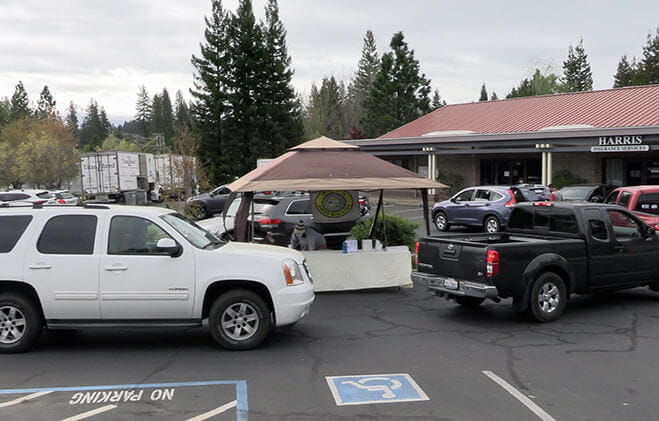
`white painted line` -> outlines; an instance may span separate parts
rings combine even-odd
[[[504,380],[491,371],[485,369],[482,373],[498,384],[512,395],[522,403],[528,408],[543,421],[555,421],[555,419],[532,401],[530,399]]]
[[[0,403],[0,408],[2,408],[22,403],[22,402],[42,396],[53,392],[49,391],[42,391],[44,392],[39,392],[28,395],[11,401],[3,402],[5,403]]]
[[[225,412],[228,410],[233,408],[237,406],[237,401],[235,400],[222,406],[205,413],[199,415],[192,418],[187,419],[186,421],[202,421],[210,418]]]
[[[64,421],[76,421],[85,419],[96,415],[102,413],[115,409],[118,405],[111,405],[113,404],[102,407],[77,415],[61,420]]]

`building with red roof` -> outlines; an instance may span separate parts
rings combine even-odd
[[[659,184],[659,84],[622,88],[450,105],[443,107],[374,139],[349,141],[366,151],[386,158],[399,165],[440,180],[450,178],[462,179],[462,185],[515,184],[521,179],[528,183],[550,184],[558,173],[571,175],[591,183],[603,183],[617,185]]]

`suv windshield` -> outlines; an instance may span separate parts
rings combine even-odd
[[[225,244],[215,236],[194,223],[180,214],[176,213],[170,213],[161,216],[160,218],[182,235],[194,246],[202,249],[207,248],[213,245],[220,246]]]

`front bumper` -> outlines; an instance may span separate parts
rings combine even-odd
[[[457,280],[457,289],[445,287],[447,280],[456,281],[455,279],[449,277],[419,272],[412,272],[411,277],[413,283],[425,285],[429,290],[434,292],[441,296],[463,296],[490,299],[494,300],[498,298],[498,291],[495,286],[469,281]]]

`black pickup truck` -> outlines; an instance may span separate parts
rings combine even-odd
[[[506,232],[491,234],[456,234],[423,238],[417,243],[418,271],[412,273],[412,280],[417,284],[421,283],[438,295],[452,299],[463,306],[477,306],[487,298],[497,302],[502,298],[512,297],[515,309],[540,322],[552,321],[560,317],[571,293],[581,294],[649,285],[653,291],[659,291],[659,235],[634,215],[619,206],[590,203],[537,202],[516,205],[511,215]]]

